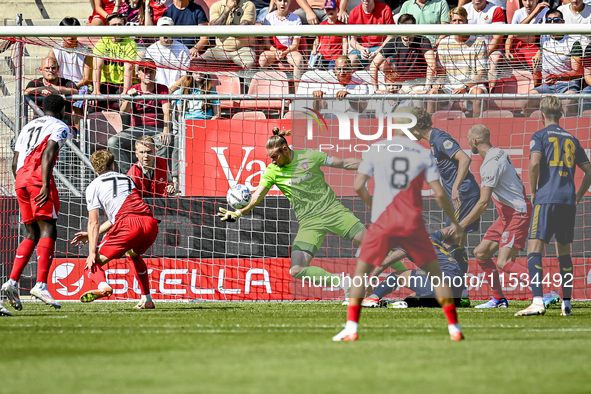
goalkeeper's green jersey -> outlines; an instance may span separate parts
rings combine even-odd
[[[335,204],[340,205],[334,192],[325,180],[325,175],[320,167],[327,164],[328,155],[320,151],[310,149],[306,150],[293,150],[292,162],[283,167],[271,164],[267,167],[261,178],[260,184],[270,189],[275,184],[289,200],[295,212],[298,221],[311,218],[324,216]]]

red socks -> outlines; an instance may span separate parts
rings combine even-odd
[[[37,282],[42,282],[47,283],[48,272],[52,262],[54,255],[55,245],[55,241],[50,238],[46,237],[40,239],[37,245]]]
[[[489,258],[486,260],[478,261],[480,267],[485,273],[485,279],[489,281],[494,298],[499,299],[505,298],[500,281],[497,268],[493,260]]]
[[[452,304],[441,308],[445,314],[448,321],[448,324],[458,324],[458,320],[456,308],[454,304]]]
[[[18,282],[26,265],[27,265],[30,259],[35,248],[36,244],[33,240],[26,238],[19,244],[16,252],[16,256],[14,260],[13,267],[9,278]]]
[[[130,262],[132,267],[135,272],[135,276],[138,278],[141,291],[142,295],[146,295],[150,294],[149,279],[148,268],[141,256],[137,255],[139,256],[134,257],[126,256],[126,259]]]
[[[353,321],[358,323],[359,321],[360,314],[361,310],[361,305],[349,305],[347,311],[347,321]]]
[[[97,286],[94,287],[98,287],[99,284],[103,282],[107,282],[106,279],[105,273],[102,267],[98,264],[93,264],[92,268],[90,270],[86,268],[85,269],[85,273],[88,278]]]
[[[526,280],[521,278],[529,278],[529,276],[527,268],[520,265],[515,262],[517,261],[510,261],[501,269],[506,273],[510,274],[512,273],[517,274],[517,277],[520,283],[527,283]],[[516,283],[512,281],[508,281],[510,282],[505,282],[508,283]],[[504,279],[507,281],[509,278]],[[521,275],[524,274],[524,276]]]

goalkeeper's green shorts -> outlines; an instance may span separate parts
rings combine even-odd
[[[327,233],[330,232],[347,239],[352,240],[357,234],[366,228],[355,215],[340,203],[320,217],[309,218],[299,222],[299,230],[293,243],[292,250],[303,250],[315,256],[322,244]]]

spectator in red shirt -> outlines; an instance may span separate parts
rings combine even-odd
[[[375,0],[362,0],[361,4],[353,9],[350,13],[349,18],[349,24],[394,24],[391,7]],[[378,52],[393,36],[362,36],[358,37],[352,36],[350,43],[353,50],[349,56],[353,67],[356,68],[361,64],[365,67],[369,65]]]
[[[342,55],[347,55],[348,49],[348,40],[347,36],[317,36],[317,37],[313,44],[312,55],[315,55],[319,53],[322,55],[322,62],[316,67],[323,69],[333,69],[336,58]],[[320,25],[341,25],[344,23],[338,20],[338,4],[336,0],[326,0],[324,7],[324,11],[328,19],[320,23]]]
[[[175,194],[175,188],[169,181],[169,175],[167,162],[165,158],[156,157],[156,149],[154,139],[149,136],[141,136],[135,143],[136,155],[138,160],[129,170],[127,174],[134,182],[142,198],[164,197]]]
[[[168,158],[170,146],[173,141],[173,137],[169,130],[170,120],[170,104],[168,100],[143,100],[123,101],[121,107],[122,115],[131,113],[132,127],[117,134],[108,140],[108,146],[115,156],[121,173],[127,173],[132,164],[132,141],[146,135],[155,137],[158,144],[158,156]],[[150,59],[144,59],[138,70],[138,77],[142,80],[140,84],[134,85],[125,93],[132,96],[147,94],[168,94],[169,92],[166,86],[155,83],[156,69],[154,61]]]

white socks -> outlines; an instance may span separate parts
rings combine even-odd
[[[458,322],[455,324],[449,324],[448,326],[448,330],[450,335],[457,332],[462,332],[461,327]]]
[[[541,306],[545,306],[544,305],[543,297],[538,296],[534,296],[533,299],[533,304]]]

